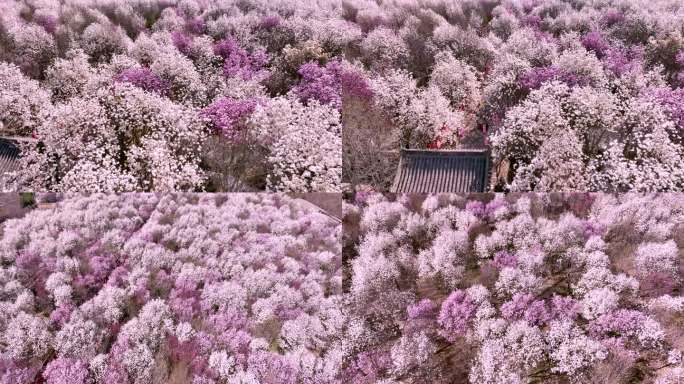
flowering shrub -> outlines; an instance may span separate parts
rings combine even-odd
[[[140,383],[163,382],[212,383],[341,383],[339,333],[346,320],[341,308],[340,226],[326,216],[287,196],[274,194],[184,195],[125,194],[121,195],[69,195],[54,208],[36,210],[19,219],[3,222],[0,243],[0,285],[2,292],[0,319],[0,381],[10,383]]]
[[[414,383],[567,383],[610,382],[675,383],[682,371],[680,327],[683,316],[684,260],[682,253],[684,200],[680,194],[626,195],[618,196],[585,194],[451,195],[409,195],[387,196],[371,192],[344,204],[344,246],[348,251],[349,293],[345,301],[350,316],[344,335],[346,376],[351,383],[391,382]],[[659,284],[667,276],[669,284]]]
[[[234,100],[229,98],[225,98],[216,101],[202,111],[202,115],[210,120],[212,127],[223,135],[227,137],[232,141],[237,140],[244,129],[244,125],[245,119],[249,117],[254,111],[257,104],[257,100]]]
[[[8,0],[0,4],[0,130],[6,135],[32,136],[38,141],[22,148],[25,171],[15,183],[18,189],[66,191],[262,190],[284,178],[309,178],[311,172],[324,173],[316,169],[306,170],[311,162],[333,175],[341,174],[340,128],[323,135],[312,135],[310,130],[289,135],[286,139],[296,136],[301,150],[287,154],[292,145],[279,145],[277,141],[263,141],[254,133],[274,129],[270,135],[280,135],[279,126],[247,127],[247,122],[258,103],[269,104],[268,99],[296,98],[308,108],[316,109],[311,101],[334,107],[311,115],[309,125],[324,126],[339,119],[342,93],[370,98],[370,87],[360,64],[351,64],[344,54],[361,42],[360,32],[342,18],[339,4],[328,2],[305,9],[291,1],[279,5],[252,0],[244,4],[232,1],[218,3],[192,0],[160,0],[125,2],[92,0],[38,1]],[[324,181],[279,184],[278,190],[315,190],[323,192],[340,190],[334,175]],[[312,152],[307,148],[320,147],[317,157],[299,158]],[[82,131],[86,118],[97,133]],[[314,67],[319,65],[331,74],[319,76]],[[110,109],[102,103],[126,105]],[[107,91],[116,94],[104,101]]]
[[[236,40],[232,38],[228,38],[220,41],[214,46],[214,53],[224,59],[223,74],[228,77],[240,77],[246,80],[252,79],[253,77],[257,76],[262,67],[267,63],[268,59],[266,53],[262,51],[258,51],[250,55],[246,50],[240,47]]]
[[[464,123],[465,118],[463,113],[454,109],[437,85],[431,86],[425,89],[419,88],[409,74],[404,71],[398,71],[370,82],[375,106],[389,116],[397,131],[395,134],[399,139],[402,147],[426,147],[431,144],[438,146],[454,145],[458,140],[458,133]]]
[[[34,129],[43,123],[45,108],[49,109],[51,104],[48,93],[40,88],[37,82],[22,75],[18,67],[12,64],[0,63],[0,89],[2,89],[0,96],[0,132],[6,135],[24,135],[32,133]]]
[[[300,100],[305,103],[312,98],[322,104],[329,104],[337,109],[341,109],[341,78],[343,75],[343,71],[339,62],[331,62],[327,64],[325,68],[321,68],[316,62],[303,64],[298,71],[302,78],[301,84],[294,88],[293,90]]]
[[[88,56],[81,50],[76,50],[68,51],[66,59],[57,59],[46,71],[46,83],[52,94],[53,101],[57,102],[64,101],[76,96],[83,96],[88,89],[89,81],[95,72],[88,62]]]
[[[271,149],[267,160],[272,169],[267,178],[267,188],[276,191],[290,191],[305,192],[326,190],[339,192],[341,180],[342,151],[340,115],[332,106],[318,104],[317,100],[304,105],[297,100],[282,98],[270,99],[268,104],[257,106],[248,122],[261,145]]]

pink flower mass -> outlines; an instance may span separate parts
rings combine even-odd
[[[164,195],[138,194],[67,196],[53,208],[37,209],[20,218],[2,222],[0,281],[2,288],[0,324],[0,383],[20,384],[43,382],[53,384],[140,383],[164,382],[201,383],[340,383],[341,346],[338,334],[344,324],[341,269],[339,224],[302,201],[277,194],[242,194]]]

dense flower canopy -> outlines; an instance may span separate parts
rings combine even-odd
[[[340,224],[296,199],[276,194],[189,194],[169,195],[135,194],[82,196],[74,194],[68,196],[54,208],[39,209],[0,225],[0,382],[13,384],[43,382],[58,384],[141,383],[342,383],[338,377],[342,363],[339,335],[346,318],[341,310],[342,290],[340,247]]]
[[[490,149],[497,169],[490,187],[505,191],[684,191],[684,175],[677,165],[684,160],[681,96],[684,76],[684,5],[673,0],[541,1],[493,0],[380,2],[372,0],[328,0],[305,3],[293,0],[267,1],[259,0],[210,2],[194,0],[160,0],[125,2],[88,0],[8,1],[1,3],[0,42],[0,118],[2,133],[27,136],[50,125],[51,111],[81,99],[92,100],[99,89],[127,83],[204,117],[201,151],[178,161],[180,167],[199,167],[197,179],[172,185],[175,190],[221,190],[233,179],[239,190],[341,191],[342,180],[325,174],[331,165],[342,176],[342,162],[329,157],[344,155],[344,182],[387,188],[396,160],[391,156],[400,148],[439,149]],[[246,123],[259,106],[277,108],[284,98],[292,109],[330,107],[308,126],[316,131],[296,132],[308,149],[322,146],[312,138],[326,137],[325,151],[299,151],[300,139],[285,139],[273,147],[259,140],[259,132],[273,127]],[[113,174],[106,163],[78,167],[62,171],[85,175],[93,192],[112,188],[93,179],[89,173]],[[61,177],[46,169],[35,169],[44,181]],[[144,184],[140,179],[132,183],[125,176],[115,184],[128,186]],[[343,125],[346,139],[343,147],[341,134],[327,135]],[[323,173],[311,176],[320,160],[325,163]],[[70,141],[82,140],[79,135],[71,135]],[[293,126],[298,120],[281,122]],[[327,149],[341,147],[335,154]]]
[[[23,148],[22,168],[26,170],[17,181],[20,189],[62,191],[112,191],[221,190],[231,185],[239,191],[261,189],[332,192],[340,191],[341,157],[340,109],[344,83],[352,84],[357,93],[366,91],[364,77],[342,54],[355,37],[353,31],[339,35],[342,8],[336,1],[303,8],[297,2],[231,1],[216,3],[191,0],[160,0],[127,2],[90,0],[10,1],[0,3],[0,135],[33,137],[34,143]],[[308,128],[276,142],[259,140],[265,130],[272,136],[284,134],[281,126],[300,124],[296,119],[269,126],[246,124],[258,105],[266,108],[288,102],[295,111],[303,104],[320,112],[308,114]],[[325,109],[312,105],[314,101],[333,108]]]
[[[509,0],[376,2],[359,0],[344,2],[344,18],[356,24],[364,34],[357,50],[346,55],[362,61],[376,97],[362,103],[345,116],[344,124],[352,131],[345,161],[355,168],[349,179],[358,184],[370,184],[383,191],[392,180],[376,180],[385,159],[370,152],[380,145],[395,150],[399,147],[442,149],[490,148],[497,171],[490,186],[503,191],[684,191],[684,176],[680,165],[684,160],[681,120],[681,90],[684,85],[684,3],[670,0],[546,1],[523,1]],[[355,114],[372,114],[386,118],[362,121]],[[364,140],[374,140],[375,146],[363,147]],[[367,163],[355,163],[366,156]]]
[[[673,384],[684,379],[682,320],[684,315],[684,198],[678,194],[609,196],[600,194],[472,195],[385,196],[378,194],[357,194],[355,200],[345,203],[344,249],[350,281],[346,300],[350,318],[344,336],[347,378],[353,383],[558,383],[625,383],[633,381],[648,383]]]

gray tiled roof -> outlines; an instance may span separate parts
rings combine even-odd
[[[15,141],[8,139],[4,138],[0,138],[0,176],[8,172],[13,172],[19,170],[19,165],[18,160],[20,151]]]
[[[485,150],[406,150],[401,150],[401,156],[392,191],[396,193],[448,193],[471,192],[482,192],[486,191],[489,172],[489,152]]]

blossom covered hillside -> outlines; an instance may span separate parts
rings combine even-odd
[[[0,2],[0,136],[22,136],[36,139],[22,150],[21,169],[17,177],[20,189],[38,191],[244,191],[265,190],[303,192],[334,192],[340,190],[341,166],[341,125],[340,116],[342,84],[365,86],[356,67],[341,55],[355,34],[337,32],[346,27],[337,1],[303,7],[298,1],[110,0],[9,0]]]
[[[355,200],[345,204],[344,248],[347,301],[350,319],[344,335],[347,377],[354,383],[471,383],[475,384],[558,383],[641,383],[676,384],[684,381],[684,198],[680,195],[629,195],[619,196],[583,194],[508,195],[445,195],[385,197],[379,194],[357,194]]]
[[[16,384],[45,383],[49,384],[248,383],[278,384],[313,383],[337,383],[342,361],[339,336],[346,319],[341,310],[342,286],[339,223],[287,196],[272,194],[181,194],[177,195],[127,194],[119,195],[69,195],[54,208],[35,210],[23,217],[0,224],[0,382]]]
[[[372,97],[351,97],[343,109],[345,180],[357,184],[368,184],[385,191],[391,183],[397,160],[387,153],[403,148],[461,149],[490,148],[496,168],[492,188],[505,191],[684,191],[684,140],[684,3],[677,0],[522,0],[400,1],[345,0],[343,18],[363,31],[357,50],[350,53],[350,60],[361,60],[370,80]]]

